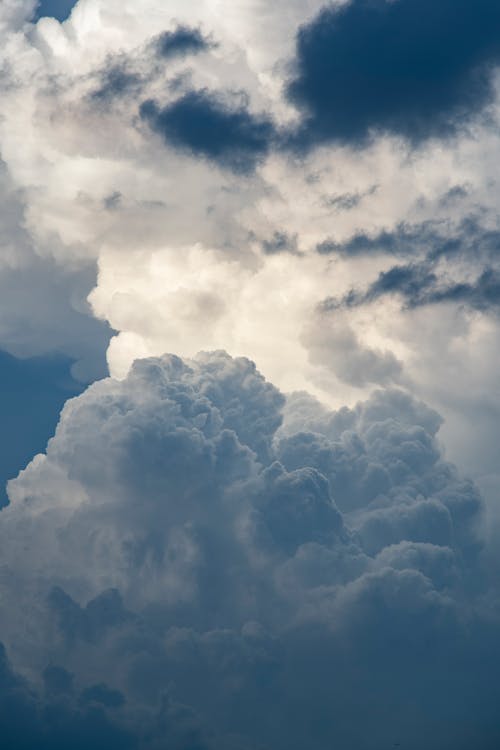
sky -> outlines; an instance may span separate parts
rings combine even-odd
[[[496,750],[500,745],[498,674],[500,667],[500,524],[498,448],[500,437],[500,180],[500,8],[494,0],[197,0],[4,0],[0,6],[0,603],[0,739],[5,750],[304,750],[471,750]]]

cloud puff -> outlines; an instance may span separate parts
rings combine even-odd
[[[338,379],[344,382],[361,387],[369,383],[384,385],[401,381],[403,365],[391,351],[385,351],[365,345],[358,338],[345,319],[328,317],[325,313],[333,306],[328,301],[322,305],[321,312],[311,324],[304,329],[302,341],[307,350],[311,362],[335,373]]]
[[[274,132],[272,123],[267,117],[251,115],[245,101],[235,106],[225,102],[221,96],[204,90],[187,92],[180,98],[162,108],[152,101],[145,101],[140,108],[141,116],[172,145],[186,149],[196,155],[205,157],[221,166],[243,174],[253,171],[256,165],[268,152]]]
[[[158,54],[162,57],[167,59],[178,55],[195,54],[209,49],[210,43],[204,36],[199,29],[181,25],[171,31],[166,31],[160,34],[156,42],[156,49]]]
[[[327,6],[309,23],[300,28],[297,39],[296,75],[288,85],[288,96],[305,112],[305,123],[300,138],[309,145],[331,140],[355,143],[363,142],[374,131],[390,132],[419,142],[432,136],[445,137],[452,135],[494,99],[492,69],[500,60],[499,42],[500,13],[496,5],[487,0],[475,4],[467,0],[441,0],[437,3],[430,0],[399,0],[395,2],[355,0],[340,6]]]
[[[482,572],[481,500],[476,488],[443,459],[436,437],[441,421],[435,412],[400,390],[382,390],[354,408],[330,412],[305,393],[286,399],[258,373],[252,362],[218,352],[183,361],[173,355],[137,361],[124,381],[102,380],[66,404],[54,439],[9,488],[11,505],[0,513],[3,568],[0,584],[6,613],[0,632],[16,668],[29,674],[19,710],[42,711],[30,730],[37,737],[50,736],[52,716],[60,715],[59,736],[69,742],[78,729],[96,745],[112,742],[153,750],[166,740],[172,748],[288,748],[336,746],[366,747],[401,742],[412,748],[468,747],[472,741],[493,748],[498,739],[493,685],[500,656],[496,639],[497,613],[485,609],[490,584]],[[8,702],[19,683],[11,667],[4,666]],[[374,693],[394,708],[394,722],[371,703]],[[466,710],[473,695],[482,697],[480,710]]]

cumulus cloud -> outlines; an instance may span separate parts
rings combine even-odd
[[[5,298],[14,308],[5,338],[8,351],[28,357],[59,351],[82,362],[78,376],[90,379],[102,373],[102,355],[112,328],[117,330],[106,355],[112,375],[124,376],[134,358],[170,351],[190,357],[203,348],[221,348],[254,358],[264,373],[285,390],[305,388],[336,406],[367,396],[373,382],[411,382],[414,392],[436,405],[455,426],[445,437],[455,456],[476,474],[485,472],[484,457],[491,454],[498,332],[493,322],[494,296],[476,284],[489,269],[494,281],[496,266],[499,143],[495,100],[488,111],[491,121],[470,123],[473,137],[461,132],[452,139],[426,139],[416,151],[394,134],[380,135],[358,151],[356,141],[315,141],[315,148],[299,154],[289,151],[274,133],[295,132],[308,118],[286,97],[286,83],[303,68],[295,48],[309,28],[313,37],[323,17],[326,36],[341,28],[329,21],[369,11],[357,4],[329,6],[321,16],[321,0],[297,0],[270,4],[170,0],[168,4],[89,0],[77,4],[64,24],[45,16],[32,25],[34,1],[1,4],[2,120],[0,124],[0,148],[18,209],[4,236],[9,258],[25,258],[22,268],[5,265]],[[448,295],[431,322],[426,316],[427,305],[411,306],[402,290],[342,310],[350,337],[332,338],[327,366],[324,351],[310,356],[307,333],[316,329],[320,302],[345,300],[353,289],[357,300],[393,267],[428,263],[438,282],[427,291]],[[197,134],[194,114],[208,114],[216,139]],[[396,13],[409,13],[410,5],[402,0],[382,13],[384,23]],[[152,128],[163,111],[169,114],[170,135]],[[140,118],[142,102],[153,102],[153,120]],[[466,428],[474,413],[480,438],[471,440]],[[355,362],[361,350],[368,358],[362,368],[342,363]],[[161,39],[170,48],[183,53],[161,56]],[[319,340],[328,335],[331,316],[323,313],[326,331],[317,333]],[[475,39],[487,37],[478,14]],[[92,322],[85,298],[89,292],[92,312],[103,324]],[[488,460],[487,472],[496,471],[496,460]],[[455,454],[458,435],[464,444]],[[372,374],[359,378],[361,368]],[[415,50],[425,38],[415,38]]]
[[[219,352],[184,361],[172,355],[137,361],[124,381],[102,380],[65,405],[57,431],[47,448],[9,487],[11,504],[0,513],[3,562],[1,589],[6,613],[0,633],[14,666],[4,663],[4,694],[17,713],[34,715],[29,736],[69,741],[79,732],[99,747],[111,742],[149,749],[166,740],[173,748],[287,748],[337,746],[342,747],[401,742],[412,748],[468,747],[473,740],[492,748],[498,740],[493,683],[498,665],[497,614],[487,604],[491,584],[483,572],[482,501],[476,488],[443,459],[436,436],[442,421],[437,413],[400,390],[382,390],[354,408],[331,412],[305,393],[286,398],[259,374],[252,362]],[[374,689],[394,707],[394,723],[371,704]],[[481,696],[481,711],[466,709],[472,695]]]
[[[101,376],[103,349],[112,375],[67,404],[46,456],[38,456],[9,488],[11,505],[0,513],[2,629],[9,660],[2,661],[6,726],[16,718],[17,747],[85,744],[145,748],[277,750],[402,746],[440,748],[498,747],[495,681],[498,670],[495,507],[497,480],[499,329],[496,315],[499,147],[495,82],[497,12],[483,4],[475,16],[465,3],[339,3],[321,10],[321,0],[228,1],[79,0],[66,20],[34,16],[34,1],[0,3],[2,90],[2,189],[0,347],[25,358],[57,351],[72,359],[82,380]],[[195,356],[200,349],[223,349],[255,359],[260,370],[284,391],[306,390],[328,402],[328,409],[304,392],[286,398],[247,361],[222,354]],[[486,509],[475,485],[446,460],[450,455],[491,489]],[[424,396],[446,419],[419,403]],[[357,39],[364,54],[350,54]]]
[[[300,41],[322,28],[327,38],[345,35],[335,50],[348,50],[353,13],[376,47],[395,18],[412,14],[414,5],[403,0],[388,5],[336,4],[322,11],[320,0],[243,4],[144,0],[143,4],[93,0],[77,3],[64,24],[46,16],[31,24],[35,2],[2,2],[2,112],[0,150],[19,209],[6,231],[8,254],[26,258],[14,277],[5,266],[5,295],[16,308],[5,339],[12,354],[44,355],[56,349],[81,361],[87,379],[102,373],[102,351],[110,337],[105,322],[118,332],[107,352],[111,373],[123,377],[136,356],[159,355],[165,350],[192,357],[200,348],[226,348],[236,355],[248,355],[283,389],[306,388],[337,406],[367,395],[372,382],[399,382],[397,372],[420,394],[457,422],[468,422],[460,394],[491,390],[496,365],[477,353],[491,347],[490,313],[495,307],[498,182],[495,166],[499,150],[496,105],[492,98],[488,122],[474,122],[474,137],[460,132],[452,139],[426,141],[415,151],[392,133],[378,136],[359,152],[356,141],[315,140],[315,148],[299,154],[284,148],[283,133],[295,132],[310,119],[286,97],[286,83],[306,70]],[[350,307],[346,326],[353,335],[330,342],[333,368],[308,350],[307,333],[316,326],[318,305],[324,300],[342,301],[353,289],[360,297],[396,263],[399,267],[429,260],[439,282],[424,291],[446,297],[448,312],[440,315],[437,336],[419,336],[428,323],[400,292]],[[487,60],[485,17],[479,13],[467,51]],[[369,376],[347,381],[360,351],[367,352]],[[433,14],[412,48],[417,60],[432,26]],[[448,389],[441,388],[451,367],[457,392],[450,403]],[[379,31],[364,24],[365,12],[382,18]],[[92,312],[105,325],[93,324],[85,298],[90,291]],[[347,85],[351,101],[369,101]],[[476,445],[460,451],[460,460],[468,460]],[[454,80],[453,58],[442,64]],[[476,413],[492,414],[477,399]],[[143,103],[148,102],[150,117],[140,117]],[[466,6],[460,5],[456,18],[463,21]],[[444,109],[425,121],[438,123]],[[381,357],[383,372],[374,372]]]
[[[323,255],[365,256],[369,254],[394,256],[411,262],[393,266],[379,273],[378,277],[364,290],[350,289],[341,300],[329,298],[322,303],[322,311],[332,311],[369,305],[389,295],[397,295],[409,309],[427,305],[437,305],[445,303],[468,307],[474,310],[496,314],[499,301],[499,273],[496,262],[499,237],[497,230],[483,228],[474,217],[468,217],[454,227],[431,222],[416,226],[401,225],[392,232],[383,231],[371,237],[363,233],[356,234],[343,244],[326,241],[317,246],[317,252]]]
[[[271,121],[263,116],[255,117],[250,114],[245,103],[235,107],[228,106],[220,97],[203,90],[189,92],[163,109],[152,101],[145,101],[140,108],[141,116],[169,142],[213,161],[236,172],[245,173],[252,171],[258,161],[267,154],[273,134],[273,127]]]
[[[337,139],[348,142],[363,142],[374,131],[389,131],[417,142],[432,136],[445,137],[452,135],[494,99],[492,68],[499,63],[498,31],[500,27],[500,15],[496,6],[487,0],[478,4],[465,0],[442,0],[438,2],[415,0],[399,0],[395,2],[355,0],[338,6],[327,6],[309,23],[302,26],[298,34],[296,73],[288,87],[288,95],[305,113],[305,121],[299,139],[308,144]]]
[[[199,29],[180,25],[174,30],[170,31],[166,31],[159,35],[156,43],[158,54],[164,58],[170,58],[178,55],[195,54],[206,50],[210,47],[210,43]]]
[[[401,378],[403,367],[401,363],[392,352],[376,349],[363,344],[350,327],[346,319],[338,316],[334,317],[323,314],[318,316],[312,325],[304,330],[302,340],[308,351],[310,360],[315,364],[332,371],[340,380],[353,385],[362,386],[368,383],[385,384],[393,382],[398,382]],[[331,306],[327,301],[322,309],[325,314]]]
[[[58,353],[63,354],[75,361],[74,374],[86,383],[105,373],[105,354],[111,334],[108,324],[96,320],[92,314],[86,298],[95,283],[97,274],[95,264],[91,258],[83,259],[79,263],[68,266],[57,258],[58,247],[62,244],[56,235],[41,240],[31,231],[27,221],[28,197],[16,185],[5,163],[0,161],[0,191],[3,207],[0,217],[0,291],[2,298],[2,309],[0,315],[0,347],[14,356],[24,357]]]

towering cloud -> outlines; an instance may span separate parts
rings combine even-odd
[[[400,742],[412,748],[466,747],[476,740],[491,748],[498,739],[493,684],[500,656],[494,634],[498,618],[485,602],[494,594],[482,564],[481,501],[476,488],[442,459],[436,438],[440,416],[399,390],[380,391],[354,408],[330,412],[304,393],[286,400],[249,362],[218,352],[184,362],[173,355],[138,361],[124,381],[103,380],[66,404],[54,440],[9,487],[11,505],[0,513],[4,574],[1,585],[5,611],[1,634],[16,669],[31,675],[31,687],[5,666],[2,689],[17,711],[36,713],[33,737],[72,737],[82,730],[87,739],[155,749],[162,740],[182,750],[193,747],[292,748],[323,748],[326,742],[341,747]],[[395,715],[390,722],[374,701],[374,690]],[[62,711],[59,735],[51,717]],[[459,670],[450,683],[448,669]]]
[[[76,3],[6,0],[0,3],[0,158],[0,360],[5,450],[0,465],[12,477],[55,427],[62,398],[87,390],[66,402],[52,440],[8,486],[10,504],[0,511],[0,642],[0,739],[8,750],[87,748],[151,750],[369,750],[398,746],[418,750],[498,750],[498,584],[499,262],[498,9],[489,0],[353,0],[325,5],[321,0],[192,0],[80,0]]]

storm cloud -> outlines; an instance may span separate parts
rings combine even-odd
[[[156,39],[156,50],[159,56],[166,59],[187,54],[196,54],[210,48],[211,44],[205,37],[199,29],[187,27],[182,25],[171,31],[165,31]]]
[[[257,372],[252,362],[218,352],[187,361],[171,356],[138,361],[125,381],[103,380],[66,404],[54,440],[9,487],[11,505],[0,513],[0,530],[6,574],[0,583],[7,614],[0,633],[19,669],[28,667],[35,684],[20,691],[10,667],[4,670],[9,691],[16,689],[21,711],[33,711],[34,701],[43,706],[41,723],[30,730],[38,737],[49,731],[54,700],[63,706],[61,737],[72,737],[78,726],[99,746],[117,736],[134,748],[156,748],[161,736],[176,748],[281,748],[324,747],[326,742],[342,747],[401,742],[411,748],[467,747],[480,737],[482,746],[493,748],[499,737],[495,720],[498,708],[492,688],[500,658],[496,636],[496,616],[483,612],[483,597],[491,584],[482,572],[481,498],[476,488],[443,459],[436,436],[442,421],[436,412],[397,389],[382,390],[354,408],[330,412],[305,393],[286,399]],[[364,712],[363,729],[358,722],[360,707],[369,705],[376,685],[395,709],[393,723],[377,710]],[[19,629],[20,619],[36,613],[38,628],[29,632]],[[481,696],[481,712],[468,716],[466,706],[472,695]],[[469,669],[448,674],[466,661]],[[310,734],[311,722],[319,722],[318,730]],[[37,670],[45,677],[37,689]]]
[[[455,134],[493,100],[494,92],[492,70],[500,60],[500,11],[495,3],[488,0],[473,3],[469,0],[395,0],[354,0],[339,6],[327,6],[311,21],[300,28],[297,38],[296,74],[288,85],[288,96],[304,113],[305,121],[298,138],[308,145],[334,140],[356,144],[363,143],[371,134],[387,132],[407,138],[414,144],[433,136],[445,138]]]
[[[387,295],[396,295],[402,299],[405,307],[412,308],[423,306],[450,303],[489,313],[497,313],[500,302],[500,277],[498,271],[490,268],[485,269],[475,281],[459,281],[441,280],[431,267],[424,263],[420,265],[395,266],[386,272],[382,272],[376,281],[372,283],[365,292],[350,291],[341,301],[327,300],[322,305],[322,310],[333,310],[337,308],[362,306],[376,301]]]
[[[274,133],[272,122],[268,118],[251,114],[245,101],[234,106],[220,95],[202,90],[189,92],[165,107],[160,107],[153,101],[146,101],[140,106],[141,117],[169,143],[210,160],[222,167],[243,174],[252,172],[260,160],[264,158],[269,150]]]

